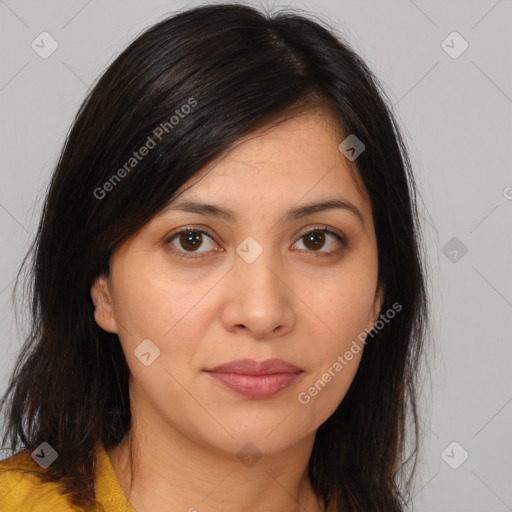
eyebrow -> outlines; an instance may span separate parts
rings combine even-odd
[[[354,215],[366,229],[364,217],[358,208],[348,200],[334,198],[290,209],[284,216],[281,222],[289,221],[306,217],[315,213],[336,209],[342,209]],[[226,208],[222,208],[212,204],[202,203],[185,200],[181,200],[171,204],[164,210],[178,210],[209,216],[218,217],[230,221],[236,220],[237,216],[233,210]]]

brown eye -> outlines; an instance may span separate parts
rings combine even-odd
[[[193,251],[199,247],[202,243],[202,234],[197,231],[188,231],[186,232],[181,232],[179,235],[179,241],[181,245],[184,249]]]
[[[337,234],[325,228],[309,230],[300,236],[299,240],[302,240],[306,252],[315,253],[326,256],[334,254],[340,251],[340,249],[347,245],[344,238]],[[327,246],[329,250],[320,250]],[[334,238],[334,242],[329,240]]]
[[[325,240],[325,234],[320,231],[313,231],[303,236],[304,243],[307,248],[313,250],[317,250],[323,247]]]
[[[212,238],[209,234],[202,230],[187,227],[175,233],[166,240],[166,244],[170,245],[172,251],[183,257],[201,257],[212,248],[203,251],[197,250],[204,246],[206,240],[210,240],[213,247],[216,246]],[[197,253],[197,255],[190,253]]]

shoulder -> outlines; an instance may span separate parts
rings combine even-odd
[[[35,512],[74,512],[74,509],[63,495],[59,491],[60,487],[58,483],[42,481],[39,476],[40,466],[33,460],[29,451],[25,450],[10,457],[0,460],[0,511],[5,512],[17,512],[21,510]]]

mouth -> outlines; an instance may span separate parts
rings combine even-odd
[[[214,379],[238,394],[250,399],[264,399],[274,397],[293,384],[300,376],[303,372],[303,370],[292,364],[280,359],[269,359],[265,361],[259,362],[250,359],[234,360],[205,371]]]

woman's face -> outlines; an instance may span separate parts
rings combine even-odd
[[[343,140],[330,113],[318,108],[246,138],[211,170],[204,169],[184,186],[193,185],[114,253],[109,277],[97,279],[91,291],[96,306],[95,319],[102,328],[118,334],[131,374],[132,404],[152,434],[162,439],[178,434],[198,443],[235,454],[249,441],[261,452],[276,452],[311,437],[342,401],[355,375],[362,353],[361,334],[374,325],[381,307],[377,286],[378,256],[370,202],[358,190],[338,146]],[[277,357],[302,370],[294,376],[244,377],[207,372],[219,365],[244,358],[259,361]],[[351,203],[352,209],[336,207],[301,208],[332,201]],[[184,203],[198,203],[216,206],[199,212],[185,211]],[[232,378],[238,388],[232,389],[218,377]],[[193,228],[193,234],[179,233],[186,228]],[[211,212],[231,211],[231,216]]]

